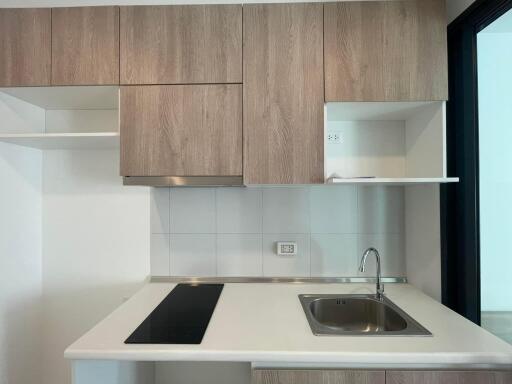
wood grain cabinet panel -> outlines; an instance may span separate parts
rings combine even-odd
[[[5,9],[0,9],[0,86],[41,86],[50,85],[51,69],[51,10],[42,8],[32,9],[27,8]]]
[[[133,6],[121,8],[121,30],[120,39],[121,61],[121,84],[175,84],[198,83],[242,83],[242,5],[172,5],[170,6]]]
[[[385,375],[384,371],[366,371],[336,370],[254,370],[252,376],[252,384],[385,384]]]
[[[325,26],[325,101],[391,101],[446,100],[448,96],[447,77],[447,48],[445,6],[445,0],[407,0],[401,1],[336,2],[324,4]]]
[[[474,371],[386,371],[386,384],[507,384],[512,383],[512,372]]]
[[[244,171],[244,183],[249,184],[300,184],[323,183],[323,149],[324,145],[323,126],[324,91],[323,86],[323,4],[272,4],[244,5]]]
[[[242,176],[242,86],[235,84],[227,85],[173,85],[151,86],[121,86],[120,116],[121,150],[121,176]]]
[[[73,7],[71,8],[52,8],[52,85],[98,85],[119,84],[119,7]]]

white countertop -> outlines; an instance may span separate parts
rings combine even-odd
[[[318,364],[328,366],[374,367],[379,366],[402,367],[430,366],[435,367],[498,367],[512,369],[512,346],[499,339],[455,313],[408,284],[386,284],[386,296],[432,333],[433,337],[333,336],[313,336],[298,297],[299,294],[374,293],[374,284],[319,284],[251,283],[225,284],[224,288],[201,344],[197,345],[177,345],[123,344],[125,340],[174,287],[175,283],[149,283],[125,303],[69,347],[65,352],[65,357],[71,359],[95,359],[157,361],[225,361],[252,362],[266,364]]]

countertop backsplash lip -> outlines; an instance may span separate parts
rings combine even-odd
[[[376,277],[363,277],[359,276],[349,277],[291,277],[287,276],[275,277],[247,277],[241,276],[237,277],[227,276],[213,276],[209,277],[199,276],[150,276],[147,282],[156,283],[172,283],[195,284],[224,283],[228,284],[241,283],[247,283],[251,284],[256,283],[297,284],[349,284],[376,283]],[[381,282],[388,284],[408,284],[407,277],[382,277]]]
[[[382,257],[382,275],[386,277],[406,277],[404,210],[404,186],[366,186],[346,185],[334,186],[252,186],[248,188],[195,188],[192,192],[188,189],[162,188],[151,188],[151,276],[243,277],[290,277],[313,278],[346,277],[373,277],[376,271],[374,263],[369,263],[366,273],[360,273],[357,268],[360,257],[365,249],[371,246],[379,249]],[[278,256],[275,251],[276,241],[292,241],[298,244],[298,254],[294,256]]]

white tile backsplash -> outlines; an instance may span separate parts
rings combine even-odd
[[[212,234],[172,234],[170,237],[170,274],[176,276],[216,276],[216,236]]]
[[[358,206],[359,228],[358,233],[379,234],[404,233],[404,191],[403,187],[397,186],[362,186],[358,188]]]
[[[376,246],[382,255],[383,276],[405,276],[404,231],[404,187],[366,186],[274,186],[235,188],[153,188],[151,196],[151,270],[153,275],[190,276],[310,276],[319,277],[360,276],[357,267],[362,253],[368,246]],[[296,241],[298,245],[298,256],[277,256],[276,251],[276,241]],[[364,275],[374,275],[375,262],[368,259],[368,269]]]
[[[219,234],[217,237],[217,274],[220,276],[261,276],[263,271],[262,254],[262,234]]]
[[[310,234],[263,234],[263,276],[276,277],[276,276],[285,277],[306,277],[310,276]],[[297,242],[297,255],[292,256],[284,255],[277,255],[276,244],[277,241],[293,242]]]
[[[163,234],[170,233],[170,192],[169,188],[151,188],[150,201],[150,218],[151,234]]]
[[[217,217],[217,233],[240,234],[262,233],[262,193],[261,188],[220,188],[216,190],[217,207],[216,205]]]
[[[212,188],[170,188],[170,233],[180,233],[184,234],[201,233],[216,233],[215,204],[215,198],[216,190]]]
[[[150,243],[150,270],[152,276],[168,276],[170,273],[170,234],[151,234]]]
[[[311,277],[327,277],[350,276],[355,276],[354,272],[357,268],[356,257],[346,257],[349,255],[358,255],[358,235],[354,234],[311,234]]]
[[[309,188],[303,187],[263,187],[263,233],[287,233],[291,234],[296,233],[310,233],[309,202]]]
[[[313,186],[310,190],[311,233],[350,233],[354,234],[358,232],[357,186]]]

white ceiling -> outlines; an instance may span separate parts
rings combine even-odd
[[[475,1],[476,0],[446,0],[447,15],[448,23],[449,23],[455,19]]]

